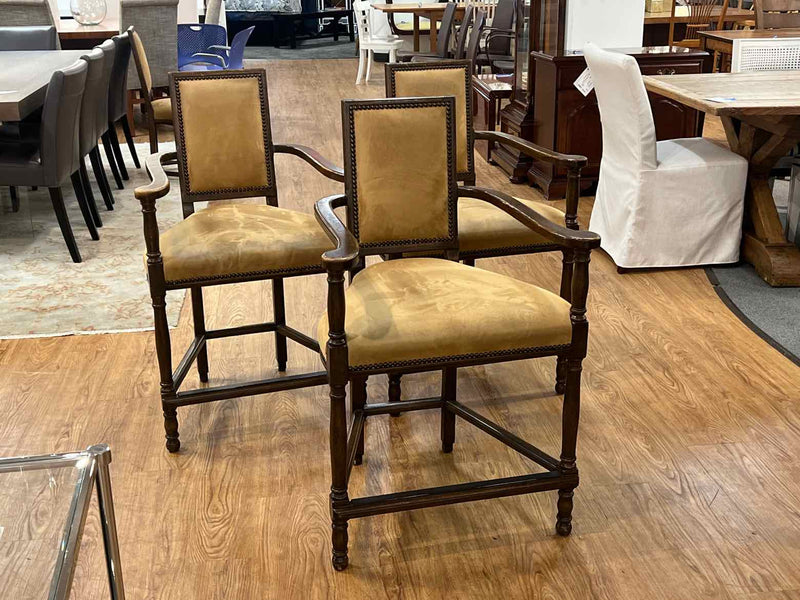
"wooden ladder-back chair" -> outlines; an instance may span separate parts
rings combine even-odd
[[[388,64],[385,68],[386,97],[399,97],[454,96],[456,108],[456,160],[458,181],[469,186],[475,185],[474,142],[478,139],[507,145],[537,160],[548,162],[567,169],[566,213],[544,202],[516,198],[516,200],[555,224],[574,230],[578,229],[578,206],[580,195],[580,173],[587,160],[584,156],[567,155],[543,148],[510,134],[493,131],[475,131],[473,127],[473,112],[472,63],[468,60],[451,60],[442,62]],[[473,267],[476,259],[561,250],[559,246],[506,213],[481,200],[463,196],[458,202],[459,234],[458,258]],[[392,374],[389,378],[389,402],[400,402],[400,375]],[[567,266],[562,281],[561,293],[565,299],[569,299],[571,274]],[[564,257],[564,264],[568,266],[570,259],[568,252]]]
[[[134,191],[143,208],[147,271],[155,319],[155,337],[161,384],[161,397],[168,450],[175,453],[180,447],[176,409],[188,405],[323,384],[328,381],[325,371],[242,383],[180,391],[180,386],[196,359],[200,382],[207,382],[209,370],[207,343],[211,339],[274,331],[278,371],[286,371],[288,338],[313,350],[319,350],[316,340],[286,325],[283,279],[323,272],[319,255],[332,247],[312,215],[279,208],[274,165],[274,153],[293,154],[307,161],[322,174],[341,183],[344,172],[304,146],[272,144],[265,70],[259,69],[230,71],[170,73],[170,94],[175,108],[174,123],[177,152],[150,155],[146,163],[153,182]],[[207,331],[203,306],[203,287],[262,280],[272,280],[274,318],[272,322]],[[195,338],[173,372],[170,336],[165,307],[165,292],[175,289],[191,289]],[[178,162],[183,220],[160,234],[156,217],[156,201],[167,194],[170,186],[162,165]],[[218,203],[214,201],[261,197],[264,203]],[[195,203],[209,201],[209,207],[195,212]]]
[[[457,186],[457,109],[453,96],[342,101],[346,194],[321,199],[316,206],[317,218],[337,248],[321,257],[328,275],[327,311],[319,321],[317,336],[330,381],[330,422],[332,561],[338,571],[348,567],[348,520],[360,517],[549,490],[558,490],[556,532],[562,536],[570,534],[574,491],[578,483],[576,456],[582,361],[586,355],[588,332],[586,305],[590,251],[600,245],[599,235],[558,226],[510,196],[490,189]],[[348,487],[352,466],[363,463],[365,423],[373,415],[425,409],[438,410],[441,422],[441,448],[446,454],[454,449],[456,416],[475,426],[541,466],[544,472],[352,499]],[[552,457],[459,402],[457,396],[457,369],[466,366],[527,359],[555,355],[563,367],[564,393],[560,458]],[[564,267],[570,288],[569,301],[549,291],[497,273],[459,264],[458,196],[474,198],[506,213],[570,256]],[[366,383],[370,375],[438,371],[443,371],[442,395],[400,403],[367,403]],[[345,274],[363,263],[368,255],[441,254],[444,258],[414,257],[374,263],[360,271],[345,290]],[[347,206],[347,226],[340,221],[334,210]],[[346,402],[349,381],[352,412],[348,423]]]
[[[800,4],[795,0],[755,0],[756,23],[757,29],[767,29],[796,28],[800,27]]]
[[[722,29],[726,18],[729,0],[723,0],[721,4],[718,0],[685,0],[689,10],[688,20],[685,24],[686,29],[683,39],[675,41],[675,33],[677,0],[673,0],[671,10],[669,36],[669,46],[676,46],[696,48],[700,48],[700,32],[711,30],[713,25],[718,29]]]

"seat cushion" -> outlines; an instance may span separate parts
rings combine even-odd
[[[160,98],[153,100],[152,105],[155,118],[158,121],[167,121],[172,122],[172,107],[170,98]]]
[[[683,138],[657,142],[656,146],[657,152],[657,167],[658,171],[665,170],[706,169],[710,167],[736,165],[746,169],[747,160],[727,149],[704,138]]]
[[[313,216],[262,204],[213,204],[208,208],[197,212],[163,233],[160,238],[166,280],[170,282],[216,278],[237,275],[246,275],[278,270],[310,270],[321,267],[321,254],[333,247]]]
[[[375,366],[408,361],[454,357],[569,344],[571,339],[570,305],[556,294],[506,276],[442,259],[430,258],[408,258],[377,263],[360,272],[346,290],[346,311],[345,326],[351,367]],[[328,339],[328,320],[325,314],[318,324],[317,335],[320,347],[324,349]]]
[[[484,201],[472,198],[458,198],[458,230],[460,250],[464,252],[514,247],[551,244],[551,242],[518,221],[503,211]],[[553,206],[540,202],[516,198],[521,202],[554,223],[565,226],[565,214]]]

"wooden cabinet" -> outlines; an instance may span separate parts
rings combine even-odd
[[[587,66],[582,55],[579,51],[559,57],[533,51],[534,73],[532,93],[533,123],[530,140],[541,146],[564,153],[586,155],[589,163],[582,173],[582,185],[586,190],[596,184],[602,152],[602,130],[595,92],[585,97],[572,85]],[[702,72],[707,53],[687,48],[652,47],[622,50],[636,59],[644,75],[665,75]],[[696,111],[664,97],[650,94],[651,101],[658,140],[697,136],[701,125],[701,115]],[[535,160],[527,170],[527,180],[539,187],[547,198],[562,198],[565,192],[566,172]]]

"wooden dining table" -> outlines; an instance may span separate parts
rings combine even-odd
[[[17,121],[24,118],[43,105],[49,81],[54,72],[69,66],[86,53],[82,50],[58,50],[54,51],[0,51],[0,121]]]
[[[758,274],[771,286],[800,286],[800,248],[786,240],[769,183],[770,172],[778,160],[787,154],[800,140],[800,72],[796,71],[769,72],[712,73],[643,77],[648,90],[720,118],[731,149],[749,161],[748,181],[745,199],[745,217],[741,257],[754,266]],[[698,190],[698,201],[702,203],[702,190]]]
[[[699,31],[701,49],[713,52],[717,52],[724,56],[729,57],[733,55],[733,50],[734,40],[741,39],[775,39],[800,37],[800,28],[789,28],[785,29],[766,29],[703,31]]]
[[[447,5],[446,3],[436,2],[438,3],[418,3],[390,4],[380,3],[372,4],[372,8],[376,9],[388,14],[412,14],[413,18],[413,47],[415,52],[419,52],[420,48],[420,17],[430,19],[430,52],[437,52],[437,34],[438,30],[437,23],[442,20],[443,13]],[[459,3],[456,8],[456,18],[462,18],[465,10],[466,3]]]

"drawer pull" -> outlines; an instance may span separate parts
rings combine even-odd
[[[657,71],[657,75],[673,75],[676,73],[676,69],[672,68],[662,68]]]

